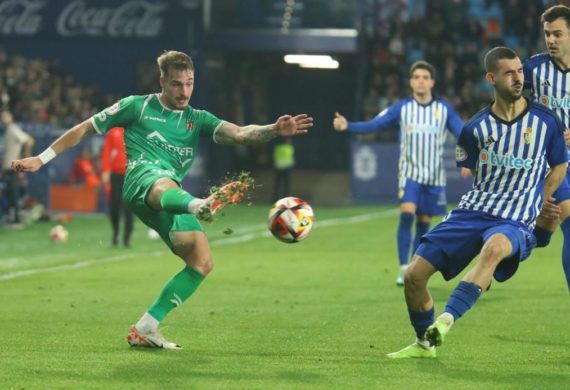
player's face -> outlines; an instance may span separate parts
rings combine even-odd
[[[416,69],[412,74],[410,80],[410,85],[412,90],[414,94],[422,96],[430,93],[434,85],[434,81],[431,76],[430,72],[425,69]]]
[[[494,73],[489,73],[487,76],[489,80],[494,87],[498,98],[499,97],[506,101],[513,102],[521,98],[524,84],[524,76],[522,64],[518,57],[514,59],[501,59],[498,63],[498,70]]]
[[[167,105],[168,108],[179,110],[184,110],[188,105],[193,91],[194,83],[194,73],[190,70],[180,70],[170,69],[167,75],[160,78],[160,82],[162,90],[163,103]]]
[[[570,55],[570,30],[564,18],[559,18],[551,22],[544,22],[544,33],[546,45],[549,53],[554,59],[563,59],[565,56]]]

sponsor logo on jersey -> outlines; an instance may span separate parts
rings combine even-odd
[[[112,115],[114,115],[119,112],[120,108],[120,104],[121,103],[117,102],[111,106],[106,110],[107,114]]]
[[[523,137],[524,141],[526,144],[530,144],[533,138],[533,129],[529,127],[524,130]]]
[[[557,109],[564,108],[570,108],[570,99],[569,97],[561,98],[557,98],[552,96],[542,95],[541,95],[538,100],[541,104],[551,108],[554,109],[559,108]]]
[[[541,84],[542,86],[546,86],[551,87],[551,82],[550,84],[549,80],[544,80]]]
[[[188,157],[193,158],[193,147],[182,147],[168,144],[166,138],[159,133],[157,130],[147,135],[147,139],[151,142],[167,152],[176,154],[181,157]],[[189,160],[185,160],[182,165],[186,165]]]
[[[146,115],[142,118],[145,120],[155,121],[163,123],[165,123],[167,122],[166,119],[162,118],[156,117]]]
[[[186,128],[188,131],[192,131],[193,127],[193,122],[189,120],[186,123]]]
[[[485,149],[481,149],[479,156],[479,160],[481,165],[487,164],[491,166],[503,167],[507,168],[516,169],[523,169],[528,170],[532,168],[533,159],[525,159],[511,155],[499,155],[493,151],[489,151]]]

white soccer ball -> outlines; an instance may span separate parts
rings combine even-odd
[[[270,210],[268,218],[268,227],[274,237],[285,243],[295,243],[303,240],[308,237],[313,225],[314,219],[314,215],[313,210],[308,203],[299,198],[293,197],[286,197],[276,202]]]
[[[50,231],[50,238],[52,242],[57,243],[63,243],[67,242],[69,234],[67,230],[61,225],[55,225]]]
[[[147,237],[151,240],[156,240],[160,239],[160,236],[158,232],[153,229],[149,229],[147,233]]]

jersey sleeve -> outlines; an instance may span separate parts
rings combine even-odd
[[[402,104],[404,102],[400,101],[381,112],[373,119],[369,121],[357,122],[348,122],[347,130],[356,133],[373,133],[383,129],[394,127],[399,123]]]
[[[530,66],[529,59],[526,59],[523,64],[524,82],[524,88],[530,90],[532,87],[532,67]]]
[[[457,113],[450,105],[446,105],[448,110],[447,120],[446,127],[455,137],[457,139],[459,138],[463,128],[464,124],[463,120],[461,118]]]
[[[474,134],[472,129],[466,127],[461,131],[456,148],[456,163],[457,167],[462,167],[470,169],[476,169],[480,151],[478,141]]]
[[[568,161],[568,152],[565,141],[564,136],[564,127],[557,115],[553,114],[552,117],[552,125],[548,127],[549,133],[549,141],[548,148],[546,151],[546,158],[550,168]]]
[[[130,96],[120,100],[116,103],[91,117],[91,121],[96,131],[100,134],[105,134],[110,129],[118,126],[126,128],[132,123],[139,119],[140,114],[135,96]]]
[[[217,128],[221,125],[223,121],[211,113],[207,111],[203,110],[199,110],[198,113],[200,120],[201,125],[199,129],[200,136],[205,137],[207,136],[212,137]]]

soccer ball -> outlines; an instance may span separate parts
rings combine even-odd
[[[55,225],[50,231],[50,237],[52,242],[57,243],[65,243],[67,240],[69,235],[67,230],[61,225]]]
[[[277,201],[270,210],[268,218],[268,227],[274,237],[285,243],[295,243],[304,240],[309,234],[312,228],[314,219],[314,214],[312,208],[307,202],[295,197],[287,197]]]

